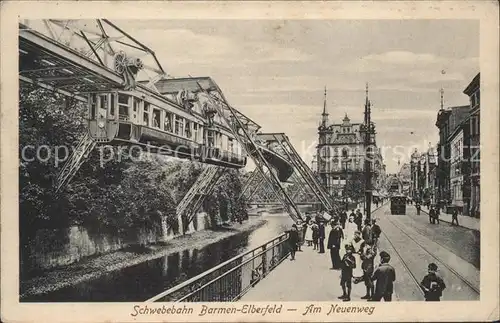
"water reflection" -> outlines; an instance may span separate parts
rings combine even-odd
[[[289,217],[278,214],[263,215],[268,222],[263,226],[252,232],[243,233],[206,246],[200,249],[186,249],[181,252],[171,253],[159,258],[148,261],[114,272],[106,274],[96,279],[65,288],[46,294],[34,296],[22,301],[35,302],[131,302],[143,301],[172,287],[185,280],[195,276],[243,252],[256,247],[280,234],[292,225],[292,221]]]

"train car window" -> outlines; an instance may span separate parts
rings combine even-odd
[[[153,126],[157,128],[160,128],[160,117],[161,115],[160,110],[156,109],[153,108]],[[145,104],[146,106],[146,103]]]
[[[185,128],[185,132],[184,130],[185,136],[189,139],[191,139],[191,122],[187,120],[186,119]]]
[[[97,102],[96,94],[91,94],[90,97],[90,119],[92,119],[92,120],[96,118],[96,112],[97,106],[96,108],[97,103],[96,100]]]
[[[118,112],[120,121],[121,120],[128,121],[129,117],[129,96],[124,94],[121,94],[121,92],[118,96],[118,107],[119,111]]]
[[[108,107],[108,94],[103,94],[105,95],[100,95],[99,98],[100,102],[99,103],[99,119],[105,119],[107,115]]]
[[[167,131],[172,132],[172,114],[170,112],[166,112],[164,123],[164,130]]]
[[[184,124],[184,119],[181,117],[176,115],[175,118],[175,134],[180,135],[182,135]]]
[[[149,126],[149,103],[145,102],[143,112],[143,125],[148,126]]]
[[[198,142],[199,135],[198,130],[199,132],[198,128],[198,124],[197,123],[193,123],[193,127],[194,139],[195,142]]]
[[[113,119],[114,119],[115,113],[115,94],[113,93],[111,94],[110,95],[110,100],[109,117]]]
[[[210,147],[214,147],[214,132],[211,130],[207,130],[206,135],[207,133],[207,146]]]

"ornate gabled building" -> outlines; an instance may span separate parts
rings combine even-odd
[[[347,180],[355,179],[362,182],[364,167],[364,159],[365,155],[364,142],[364,137],[361,131],[362,123],[353,123],[346,113],[341,123],[337,123],[329,124],[329,115],[327,112],[326,89],[325,90],[323,111],[318,131],[319,139],[319,143],[317,147],[317,171],[324,186],[330,194],[340,196]],[[385,166],[382,159],[380,149],[374,149],[372,172],[372,183],[376,186],[382,181],[385,176]]]

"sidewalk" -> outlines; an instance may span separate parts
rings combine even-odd
[[[480,219],[468,216],[461,215],[459,213],[458,217],[458,220],[459,226],[473,230],[480,231]],[[452,215],[447,213],[441,212],[439,217],[440,221],[446,222],[451,224],[452,219]],[[422,207],[421,212],[427,215],[428,215],[428,211],[426,207]],[[408,207],[413,208],[415,208],[415,205],[407,205],[407,209]]]

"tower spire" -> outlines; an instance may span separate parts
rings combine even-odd
[[[327,90],[325,85],[324,92],[324,104],[322,116],[323,114],[323,116],[328,115],[327,110],[326,112],[327,100]]]
[[[442,87],[440,90],[440,106],[442,110],[444,107],[444,90]]]
[[[327,90],[325,85],[324,92],[324,103],[322,115],[321,122],[321,126],[323,127],[327,127],[328,119],[328,114],[326,109],[327,107]]]

